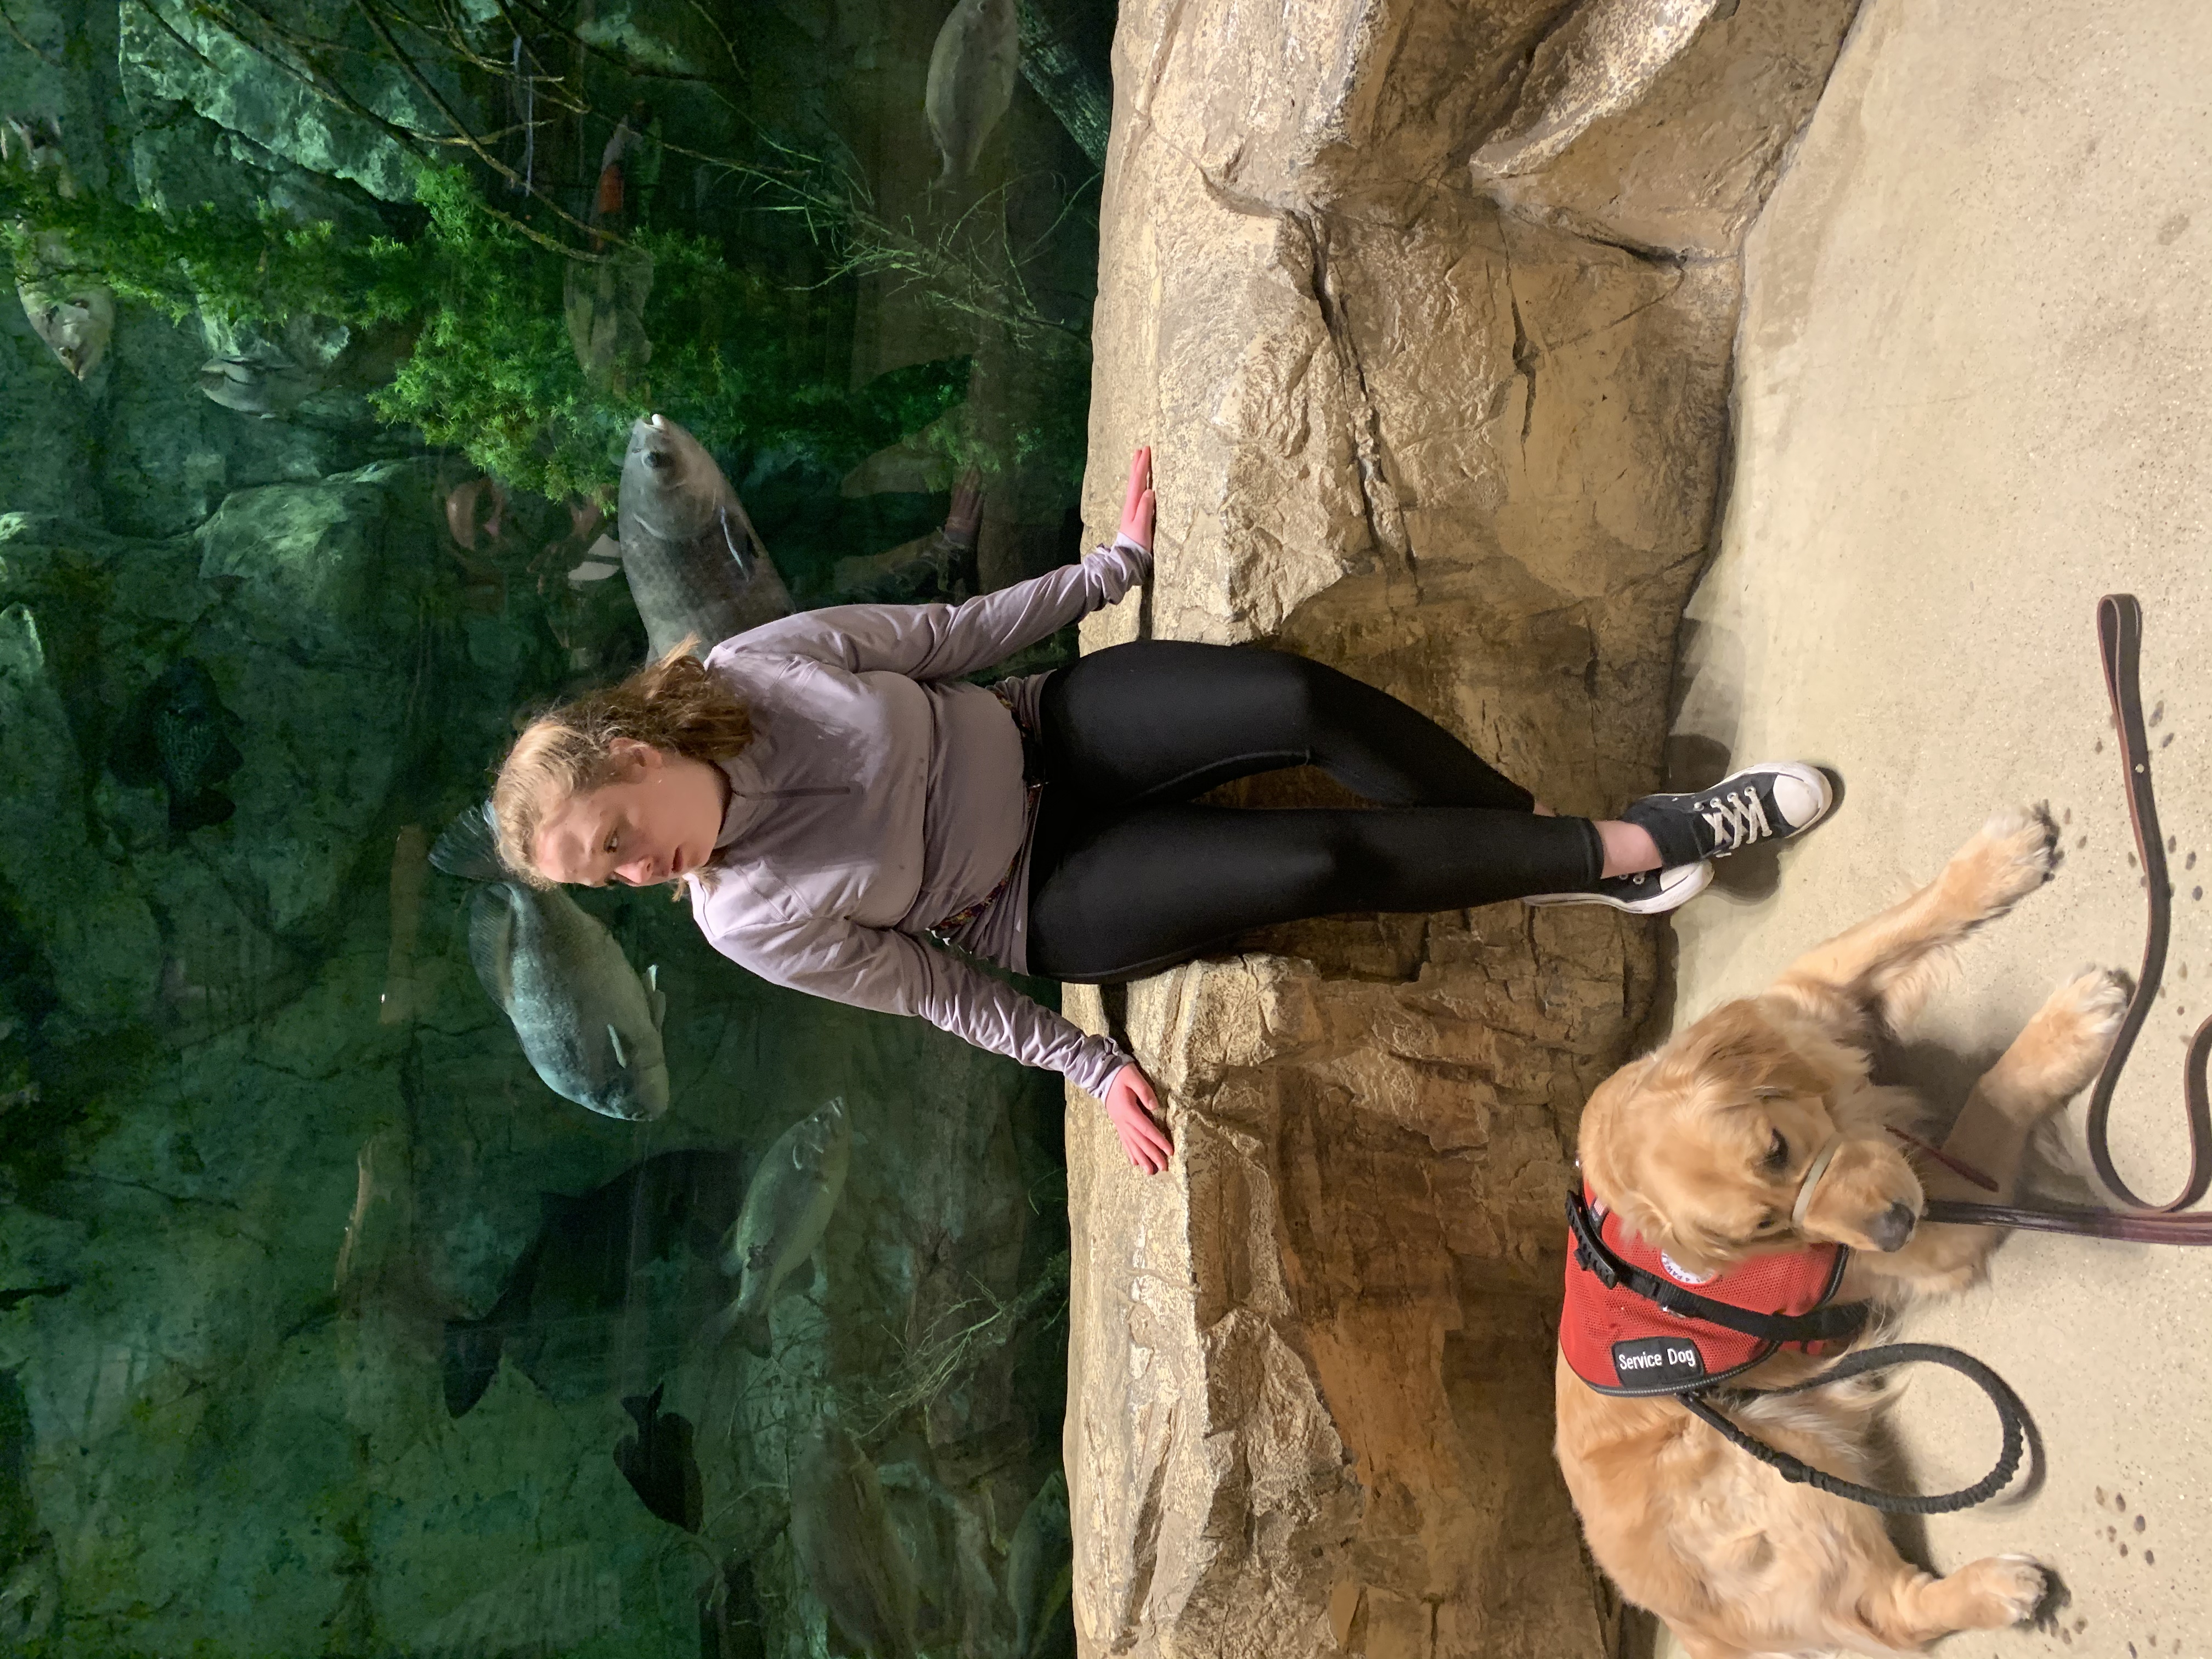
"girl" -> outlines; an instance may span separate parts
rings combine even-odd
[[[1640,915],[1674,908],[1707,884],[1710,858],[1808,828],[1832,800],[1822,774],[1798,763],[1753,767],[1695,795],[1646,796],[1610,822],[1558,817],[1412,708],[1317,663],[1262,649],[1156,641],[1100,651],[1067,670],[978,688],[963,679],[1123,595],[1149,574],[1155,507],[1147,449],[1133,457],[1119,537],[1079,563],[956,605],[848,606],[794,614],[719,643],[701,662],[682,650],[530,724],[501,767],[494,796],[502,856],[520,877],[541,884],[687,882],[697,924],[717,949],[767,980],[864,1007],[920,1016],[986,1048],[1061,1073],[1103,1102],[1134,1166],[1163,1170],[1172,1150],[1152,1085],[1117,1042],[1083,1032],[964,957],[1066,981],[1115,983],[1154,972],[1255,927],[1338,912],[1452,909],[1501,902],[1601,903]],[[1318,766],[1382,809],[1244,811],[1194,804],[1194,797],[1235,777],[1304,763]]]

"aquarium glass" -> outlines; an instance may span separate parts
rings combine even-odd
[[[635,422],[656,413],[695,437],[738,504],[728,552],[757,608],[961,600],[1076,557],[1112,12],[1102,0],[0,0],[0,227],[18,289],[0,303],[0,1652],[40,1656],[994,1656],[1073,1655],[1067,1504],[1060,1468],[1068,1253],[1060,1085],[927,1026],[772,988],[712,951],[666,890],[535,893],[468,855],[468,830],[519,715],[632,670],[671,627],[625,567],[620,486]],[[627,1094],[534,1060],[509,1009],[529,973],[585,975],[576,1006],[610,1012]],[[1072,660],[1066,635],[1013,667]]]

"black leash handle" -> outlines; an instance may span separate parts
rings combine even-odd
[[[2139,665],[2143,623],[2141,605],[2132,594],[2107,594],[2098,603],[2097,626],[2103,672],[2121,751],[2132,828],[2145,881],[2148,915],[2142,964],[2125,1017],[2093,1090],[2087,1114],[2087,1137],[2094,1168],[2110,1192],[2136,1210],[2164,1214],[2184,1210],[2198,1201],[2212,1186],[2212,1118],[2204,1086],[2206,1053],[2212,1045],[2212,1018],[2201,1024],[2191,1045],[2185,1085],[2191,1162],[2184,1190],[2168,1204],[2152,1204],[2136,1194],[2120,1177],[2110,1153],[2108,1121],[2112,1098],[2132,1047],[2158,994],[2168,946],[2172,904],[2163,836],[2158,821],[2150,769],[2150,752],[2141,701]]]
[[[1969,1354],[1937,1344],[1901,1343],[1858,1350],[1811,1379],[1787,1388],[1755,1391],[1759,1397],[1780,1397],[1832,1384],[1866,1372],[1905,1364],[1929,1363],[1953,1370],[1977,1385],[1994,1407],[2002,1428],[2002,1446],[1997,1463],[1979,1482],[1950,1493],[1928,1497],[1887,1492],[1827,1474],[1757,1438],[1722,1414],[1704,1394],[1686,1393],[1679,1396],[1686,1408],[1733,1444],[1777,1470],[1783,1478],[1884,1512],[1927,1515],[1954,1512],[1984,1502],[2008,1485],[2017,1473],[2025,1453],[2027,1413],[2015,1395],[1995,1371]]]
[[[2029,1207],[1950,1200],[1930,1200],[1923,1218],[1929,1222],[2002,1226],[2076,1236],[2190,1246],[2212,1246],[2212,1212],[2181,1214],[2212,1188],[2212,1089],[2208,1088],[2208,1062],[2212,1062],[2212,1017],[2201,1023],[2187,1048],[2183,1090],[2191,1151],[2189,1172],[2179,1195],[2163,1206],[2147,1202],[2129,1187],[2116,1170],[2109,1144],[2110,1108],[2123,1071],[2159,992],[2169,941],[2172,907],[2166,852],[2156,810],[2139,682],[2143,611],[2136,596],[2118,592],[2100,599],[2096,617],[2101,663],[2124,769],[2130,816],[2145,884],[2148,911],[2142,963],[2125,1015],[2092,1091],[2087,1111],[2086,1136],[2092,1164],[2101,1182],[2131,1210],[2069,1206]]]

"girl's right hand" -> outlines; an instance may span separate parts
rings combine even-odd
[[[1133,1063],[1123,1066],[1110,1079],[1103,1098],[1104,1108],[1133,1167],[1151,1175],[1165,1170],[1174,1146],[1165,1126],[1158,1121],[1161,1110],[1156,1091],[1139,1066]]]
[[[1152,545],[1156,508],[1154,492],[1152,488],[1151,451],[1147,447],[1138,448],[1133,458],[1119,533],[1150,552]]]

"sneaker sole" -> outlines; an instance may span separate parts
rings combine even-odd
[[[1714,877],[1709,860],[1698,866],[1698,873],[1686,878],[1673,889],[1647,899],[1624,902],[1600,893],[1543,895],[1524,897],[1522,902],[1533,908],[1571,905],[1599,905],[1630,915],[1645,915],[1662,914],[1679,908],[1709,888]]]

